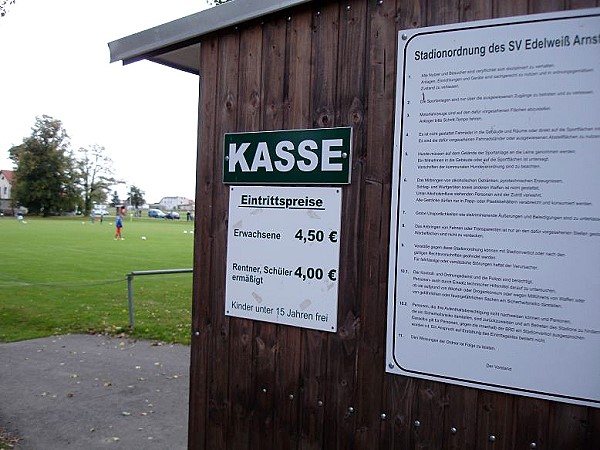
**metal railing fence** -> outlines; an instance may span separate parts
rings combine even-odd
[[[133,271],[127,275],[128,304],[129,314],[129,327],[133,330],[135,325],[134,320],[134,309],[133,286],[133,278],[137,276],[162,275],[167,274],[188,273],[192,273],[193,269],[175,269],[157,270],[137,271]]]

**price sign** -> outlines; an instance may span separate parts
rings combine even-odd
[[[337,315],[339,264],[339,246],[341,207],[341,188],[293,187],[230,187],[225,310],[226,315],[333,332],[337,331]]]

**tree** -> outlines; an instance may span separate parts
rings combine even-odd
[[[79,195],[79,190],[77,184],[78,175],[73,156],[69,149],[69,138],[60,121],[44,114],[42,117],[36,117],[31,136],[24,139],[22,144],[9,149],[9,155],[15,166],[15,182],[13,188],[13,197],[18,204],[25,206],[33,213],[40,213],[45,216],[75,209]]]
[[[145,202],[144,195],[146,194],[137,187],[133,185],[130,188],[130,196],[129,203],[137,209],[139,209]]]
[[[118,191],[114,191],[112,195],[112,197],[110,205],[114,207],[121,204],[121,201],[117,192]]]
[[[91,211],[93,203],[104,203],[108,196],[108,192],[110,187],[121,182],[113,177],[112,159],[105,155],[105,147],[94,145],[89,148],[80,148],[77,162],[84,206],[84,214],[88,214]]]
[[[15,2],[15,0],[0,0],[0,17],[4,17],[7,14],[9,5],[13,5]]]

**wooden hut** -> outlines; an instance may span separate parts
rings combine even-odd
[[[390,234],[398,63],[398,34],[400,30],[597,7],[598,0],[368,0],[328,1],[284,0],[236,0],[110,43],[112,61],[134,62],[145,59],[199,75],[199,94],[196,201],[189,433],[189,448],[213,450],[252,449],[304,449],[339,450],[409,449],[506,450],[511,449],[600,450],[600,408],[496,391],[386,372]],[[335,333],[236,317],[225,314],[229,188],[222,180],[225,133],[327,128],[352,127],[352,181],[342,188],[337,325]]]

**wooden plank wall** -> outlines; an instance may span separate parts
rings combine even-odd
[[[203,38],[201,57],[194,292],[189,448],[212,450],[361,449],[502,450],[515,449],[600,450],[600,410],[479,390],[386,374],[384,368],[389,226],[397,31],[402,29],[534,13],[599,6],[596,0],[352,0],[315,2]],[[338,332],[334,334],[224,316],[228,189],[220,182],[224,132],[326,127],[353,126],[352,184],[343,188]]]

